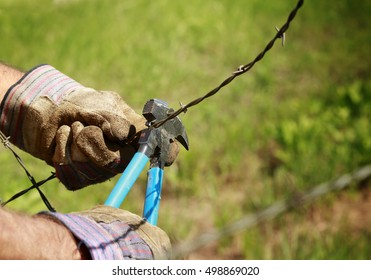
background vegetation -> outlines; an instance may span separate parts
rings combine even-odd
[[[166,170],[159,224],[170,236],[174,244],[193,238],[213,228],[220,228],[244,215],[266,207],[275,201],[303,191],[371,162],[370,24],[371,2],[366,0],[354,1],[348,0],[307,0],[286,35],[286,45],[283,49],[279,44],[249,73],[238,78],[218,95],[191,109],[182,117],[190,142],[190,152],[181,151],[176,163]],[[48,63],[82,83],[93,88],[115,90],[138,112],[149,98],[156,97],[167,101],[177,109],[179,101],[186,103],[212,89],[240,65],[251,61],[274,34],[274,27],[282,25],[297,1],[222,0],[218,1],[189,1],[53,0],[0,0],[0,59],[26,70],[38,64]],[[371,201],[369,182],[338,194],[333,194],[272,221],[207,246],[193,253],[185,258],[250,259],[371,259]],[[75,192],[69,192],[55,180],[42,187],[56,209],[63,212],[83,210],[104,202],[118,177],[113,180]],[[1,147],[0,197],[4,200],[30,184],[10,153]],[[122,207],[136,213],[141,214],[146,176],[144,172]],[[8,206],[13,209],[34,213],[46,209],[34,190]],[[53,170],[43,162],[21,153],[26,164],[38,180],[44,179]]]

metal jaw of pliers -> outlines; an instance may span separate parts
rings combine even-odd
[[[161,195],[163,176],[163,171],[165,164],[165,160],[170,150],[171,142],[178,140],[188,151],[188,140],[185,129],[183,125],[178,117],[169,120],[161,126],[157,128],[152,127],[151,123],[157,120],[161,120],[166,118],[171,110],[166,102],[156,99],[150,99],[145,105],[143,109],[143,115],[146,119],[148,128],[144,129],[141,133],[139,140],[139,149],[126,168],[107,199],[105,205],[119,208],[147,163],[150,161],[150,167],[147,174],[147,187],[143,213],[143,217],[150,223],[154,225],[157,224]]]

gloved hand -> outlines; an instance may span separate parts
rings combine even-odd
[[[93,259],[166,259],[171,257],[171,246],[169,238],[165,232],[159,228],[148,223],[140,217],[127,211],[107,206],[98,206],[90,210],[66,214],[46,212],[39,213],[42,215],[47,215],[54,218],[66,226],[71,232],[87,249]]]
[[[57,176],[66,187],[71,190],[76,190],[91,184],[102,182],[123,171],[131,159],[138,147],[136,142],[127,143],[123,142],[145,127],[145,119],[133,111],[121,98],[117,93],[106,91],[98,91],[85,87],[48,65],[41,65],[31,70],[19,81],[9,89],[1,105],[0,127],[3,132],[10,137],[11,142],[25,151],[55,167]],[[175,160],[178,151],[177,144],[172,144],[172,152],[167,161],[168,166]]]

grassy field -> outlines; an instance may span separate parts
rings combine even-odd
[[[182,118],[190,141],[190,152],[182,150],[175,164],[166,170],[159,225],[168,233],[174,244],[197,237],[201,233],[218,228],[274,203],[371,162],[371,135],[370,24],[371,2],[366,0],[354,1],[312,0],[305,3],[286,35],[286,45],[283,49],[279,44],[250,72],[239,77],[214,97],[189,110]],[[296,1],[223,0],[217,1],[180,1],[160,0],[156,1],[46,0],[0,0],[0,60],[27,69],[42,63],[48,63],[85,85],[96,89],[115,90],[139,113],[147,100],[154,97],[166,100],[175,108],[204,94],[216,86],[239,66],[252,60],[275,34],[275,27],[283,24]],[[272,221],[211,244],[185,257],[191,259],[371,259],[371,206],[370,183],[365,182],[362,186],[353,186],[344,192],[330,195]],[[118,177],[112,180],[77,192],[69,192],[55,180],[42,187],[57,210],[64,212],[82,210],[104,202]],[[1,179],[0,197],[4,200],[30,184],[10,152],[0,147]],[[141,214],[146,178],[144,172],[122,207],[136,213]],[[33,191],[8,206],[13,209],[34,213],[45,209],[37,193]],[[39,181],[48,176],[52,169],[42,162],[20,152],[31,172]]]

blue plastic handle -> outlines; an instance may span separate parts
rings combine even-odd
[[[126,168],[105,202],[105,205],[114,207],[119,208],[135,182],[139,176],[145,166],[150,159],[145,154],[141,152],[137,152],[132,159],[129,164]]]
[[[148,222],[153,225],[157,224],[159,208],[160,204],[163,175],[163,169],[159,167],[153,167],[148,171],[147,186],[146,194],[143,213],[144,218],[146,218]]]

